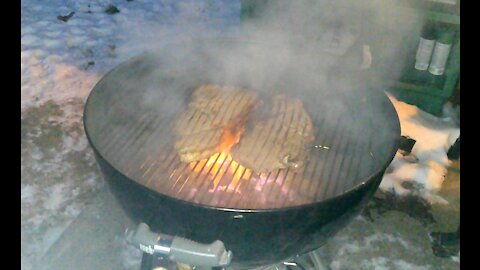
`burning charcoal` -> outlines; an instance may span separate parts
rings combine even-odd
[[[113,5],[109,5],[105,10],[105,13],[112,15],[113,14],[119,13],[120,11],[117,7]]]
[[[64,16],[57,16],[57,19],[63,21],[63,22],[67,22],[75,13],[76,12],[70,12],[68,15]]]

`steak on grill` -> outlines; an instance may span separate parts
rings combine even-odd
[[[295,169],[303,168],[304,163],[308,158],[308,153],[307,146],[314,141],[313,125],[309,116],[305,110],[301,101],[297,99],[288,99],[283,95],[277,95],[274,98],[270,115],[265,119],[259,120],[254,123],[253,128],[247,129],[241,138],[239,143],[232,148],[232,156],[234,160],[258,173],[266,172],[270,172],[276,169],[290,168]]]
[[[183,162],[192,162],[208,158],[212,155],[222,150],[221,145],[226,132],[234,130],[243,125],[249,112],[252,110],[257,102],[257,97],[255,93],[243,89],[213,85],[205,85],[196,89],[193,94],[187,110],[180,116],[174,128],[176,136],[175,148]]]

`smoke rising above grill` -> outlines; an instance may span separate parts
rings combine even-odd
[[[185,99],[185,87],[196,87],[191,82],[203,81],[247,87],[269,96],[280,91],[299,98],[309,106],[348,106],[344,100],[352,89],[373,88],[384,90],[388,85],[388,79],[395,79],[406,57],[401,52],[405,37],[415,35],[421,20],[419,15],[400,11],[395,0],[320,0],[278,1],[252,1],[265,3],[253,17],[242,22],[240,29],[234,25],[220,25],[219,14],[233,13],[231,1],[179,1],[163,7],[178,11],[171,20],[148,24],[142,28],[126,23],[122,26],[128,46],[118,49],[126,55],[132,55],[145,51],[154,52],[165,66],[160,75],[167,78],[170,74],[183,79],[169,81],[167,85],[158,86],[178,93],[177,97],[169,96],[169,98]],[[157,106],[162,94],[158,91],[146,91],[138,106],[145,106],[165,112],[171,111],[166,105]],[[363,60],[363,48],[369,46],[373,58],[372,67],[365,70],[360,68]],[[134,91],[143,91],[137,87]],[[119,84],[130,84],[126,81]],[[382,121],[381,115],[377,121]]]
[[[277,94],[283,93],[288,98],[297,98],[301,100],[307,113],[311,116],[316,134],[311,150],[319,163],[327,163],[325,179],[343,178],[337,188],[319,195],[312,195],[311,201],[328,197],[352,187],[372,172],[382,168],[392,149],[398,123],[392,116],[391,105],[384,95],[387,79],[395,77],[394,69],[387,74],[376,68],[382,62],[398,64],[402,62],[398,48],[402,46],[402,39],[412,28],[404,26],[401,30],[396,22],[401,14],[392,11],[394,2],[369,0],[353,1],[270,1],[264,6],[262,15],[245,21],[237,34],[231,29],[218,30],[215,20],[204,22],[198,11],[211,8],[198,1],[180,2],[178,15],[173,22],[162,25],[151,25],[143,30],[126,24],[126,37],[130,39],[129,48],[119,48],[125,55],[145,52],[143,56],[109,75],[111,79],[103,80],[95,87],[103,89],[105,96],[91,99],[96,100],[106,99],[107,105],[102,113],[103,118],[91,123],[93,129],[104,130],[90,136],[95,140],[102,140],[98,147],[111,155],[116,167],[133,173],[132,179],[146,179],[135,171],[158,165],[147,163],[162,155],[169,159],[170,152],[163,153],[174,140],[171,125],[185,109],[195,88],[208,83],[246,88],[257,92],[262,102],[267,102]],[[346,164],[360,162],[366,164],[357,172],[341,167],[344,162],[336,162],[347,153],[353,157],[346,158]],[[364,46],[370,46],[373,57],[372,68],[362,69]],[[227,3],[218,1],[219,10]],[[412,20],[409,27],[418,22]],[[110,134],[117,139],[109,139]],[[149,182],[144,185],[156,185]]]

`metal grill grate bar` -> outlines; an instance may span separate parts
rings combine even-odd
[[[333,130],[327,129],[325,135],[327,139],[325,141],[330,148],[326,153],[323,159],[319,161],[321,166],[317,167],[318,170],[314,173],[315,177],[320,179],[317,186],[314,190],[315,193],[314,197],[316,200],[320,200],[325,199],[326,191],[326,187],[329,183],[329,178],[327,177],[329,169],[330,169],[332,164],[330,164],[334,161],[333,157],[336,156],[336,149],[334,149],[338,146],[334,143],[335,137],[339,130],[340,124],[338,124],[340,119],[337,119],[336,123],[337,123]]]
[[[112,125],[108,125],[105,129],[106,134],[102,134],[100,142],[100,146],[102,146],[104,154],[107,155],[111,152],[116,151],[119,144],[126,138],[131,137],[140,126],[144,125],[145,120],[148,119],[149,115],[144,113],[138,120],[134,122],[130,125],[118,125],[114,124]]]
[[[125,137],[123,144],[118,146],[112,154],[112,162],[119,165],[120,167],[124,167],[124,162],[129,159],[132,154],[142,148],[139,147],[144,140],[144,139],[148,138],[148,132],[145,131],[150,127],[156,122],[160,122],[158,118],[152,115],[151,115],[144,121],[143,121],[141,125],[136,128],[134,133],[129,135],[131,136]],[[125,168],[130,168],[132,164],[128,164]],[[131,160],[136,161],[136,158]]]
[[[334,196],[334,190],[336,189],[339,182],[340,171],[343,167],[346,158],[344,149],[341,149],[345,144],[348,147],[346,140],[346,133],[345,126],[338,134],[337,138],[338,142],[334,145],[340,145],[340,148],[334,152],[335,154],[332,160],[331,166],[328,167],[329,174],[326,187],[325,186],[323,197],[327,197]],[[342,119],[343,117],[339,118]]]

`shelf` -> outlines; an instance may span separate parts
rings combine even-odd
[[[392,88],[399,89],[403,91],[408,90],[406,91],[411,91],[431,96],[442,97],[446,97],[442,94],[442,90],[443,89],[430,86],[422,85],[406,82],[404,82],[396,80],[389,80],[390,84]]]
[[[446,77],[446,75],[435,75],[431,74],[428,70],[422,71],[417,70],[409,67],[404,69],[401,76],[398,81],[405,83],[415,84],[421,87],[430,88],[434,91],[439,88],[439,92],[442,92]]]

